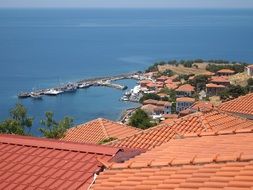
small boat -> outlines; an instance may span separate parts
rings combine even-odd
[[[82,84],[81,84],[77,87],[80,88],[87,88],[92,85],[88,83],[84,83]]]
[[[123,101],[129,101],[129,98],[128,97],[124,95],[123,98],[122,96],[120,100]]]
[[[30,96],[32,97],[30,98],[37,99],[39,99],[37,100],[42,99],[42,95],[39,93],[32,92]]]
[[[18,98],[27,98],[31,96],[30,94],[25,92],[20,92],[22,93],[18,94]]]
[[[68,84],[64,87],[63,91],[66,92],[75,92],[77,89],[78,85],[74,84],[70,84],[72,83]]]
[[[64,92],[61,90],[54,89],[50,89],[44,93],[45,95],[54,96],[58,95]]]

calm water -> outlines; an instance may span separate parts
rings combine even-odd
[[[0,64],[1,68],[0,81],[0,119],[7,117],[8,110],[18,101],[16,94],[21,91],[30,90],[34,88],[50,87],[68,81],[73,81],[84,78],[122,73],[132,71],[142,70],[155,61],[166,59],[192,59],[196,58],[211,59],[223,59],[253,62],[253,10],[128,10],[87,10],[83,9],[57,10],[2,10],[0,12]],[[91,88],[87,90],[81,90],[74,94],[68,94],[57,97],[45,97],[42,101],[24,100],[20,101],[26,105],[31,115],[36,118],[34,133],[38,135],[36,128],[45,111],[50,110],[54,111],[58,119],[66,115],[74,116],[76,123],[81,123],[99,117],[103,117],[116,120],[123,110],[135,105],[118,101],[123,92],[114,89],[102,88]],[[133,87],[136,81],[119,81]]]

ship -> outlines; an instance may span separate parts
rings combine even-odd
[[[64,92],[61,90],[54,89],[50,89],[44,92],[45,95],[54,96],[58,95]]]

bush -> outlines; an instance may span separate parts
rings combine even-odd
[[[142,103],[146,100],[151,99],[156,100],[160,100],[161,99],[159,95],[152,93],[148,93],[150,94],[144,94],[140,100],[140,103]]]
[[[147,114],[147,113],[140,109],[137,109],[134,113],[130,118],[130,120],[129,124],[134,127],[142,129],[146,129],[151,127],[154,125],[151,122],[151,120]]]

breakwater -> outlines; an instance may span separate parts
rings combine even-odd
[[[18,94],[19,99],[20,98],[27,98],[29,97],[37,99],[41,99],[43,95],[55,96],[64,93],[74,92],[79,89],[88,88],[94,86],[102,86],[119,89],[120,90],[124,90],[128,87],[126,86],[114,83],[112,82],[114,81],[126,79],[132,79],[139,80],[141,76],[141,74],[134,72],[135,73],[130,73],[122,74],[114,76],[96,77],[97,78],[86,79],[80,80],[76,82],[70,82],[60,86],[52,88],[42,89],[37,90],[29,92],[22,92]]]

